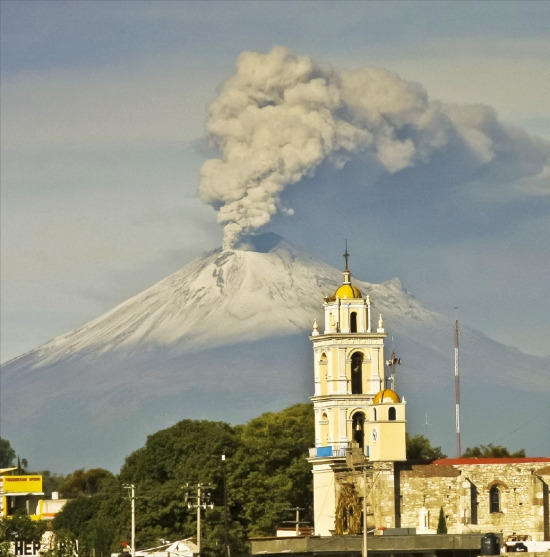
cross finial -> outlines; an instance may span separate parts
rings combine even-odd
[[[347,272],[348,268],[348,259],[350,254],[348,253],[347,246],[347,240],[346,238],[345,245],[345,251],[344,255],[345,261],[345,269]]]

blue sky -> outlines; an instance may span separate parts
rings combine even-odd
[[[279,211],[262,230],[274,231],[317,257],[341,268],[344,242],[347,237],[352,272],[360,279],[378,283],[396,276],[425,306],[449,316],[450,334],[456,317],[495,339],[532,354],[549,354],[548,279],[550,269],[550,4],[543,2],[300,2],[22,1],[1,0],[1,357],[3,362],[91,320],[223,242],[215,209],[198,198],[201,165],[219,155],[206,140],[208,105],[221,94],[223,82],[235,73],[237,58],[245,50],[267,55],[276,44],[287,48],[292,56],[307,56],[326,73],[370,67],[388,69],[406,82],[418,83],[431,102],[441,101],[447,106],[483,105],[469,117],[480,130],[485,124],[481,117],[496,111],[488,133],[495,142],[505,128],[508,140],[495,161],[474,169],[452,149],[440,149],[424,161],[395,172],[384,172],[364,160],[352,161],[339,171],[324,161],[311,174],[280,193],[281,206],[294,209],[293,215]]]

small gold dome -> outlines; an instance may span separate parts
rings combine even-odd
[[[387,403],[400,403],[401,401],[400,397],[396,392],[390,389],[384,389],[376,394],[373,401],[374,404]]]
[[[344,299],[362,298],[362,295],[359,289],[355,286],[351,284],[342,284],[336,291],[334,295],[335,298]]]

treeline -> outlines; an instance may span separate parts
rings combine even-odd
[[[300,509],[300,522],[313,524],[312,472],[307,450],[314,445],[314,417],[312,404],[298,404],[277,413],[266,413],[244,425],[234,426],[221,422],[185,420],[149,436],[144,447],[130,454],[117,476],[103,469],[77,470],[64,478],[44,473],[51,490],[59,491],[62,498],[71,498],[49,526],[61,539],[78,540],[80,557],[106,557],[121,550],[122,542],[131,543],[131,506],[129,486],[134,486],[136,548],[143,549],[158,546],[162,540],[174,541],[195,536],[197,531],[197,485],[202,483],[205,508],[201,512],[201,555],[222,556],[227,539],[233,557],[248,554],[247,541],[250,537],[275,534],[278,526],[285,525],[292,527],[296,508]],[[28,517],[18,516],[0,522],[0,557],[4,555],[2,543],[15,534],[38,540],[46,525],[32,522]],[[432,460],[446,457],[439,447],[433,447],[423,435],[407,436],[407,459]],[[526,456],[524,451],[510,454],[506,448],[490,445],[466,450],[464,456]],[[10,444],[0,443],[0,461],[7,465],[16,458]]]
[[[61,483],[59,488],[77,497],[69,501],[53,521],[54,530],[72,534],[79,542],[80,555],[106,556],[121,549],[121,542],[130,543],[131,521],[129,490],[123,486],[134,485],[135,491],[136,548],[158,547],[161,539],[173,541],[195,536],[197,525],[197,484],[212,487],[202,490],[207,508],[202,510],[202,555],[223,555],[226,536],[233,555],[247,554],[247,539],[253,536],[274,534],[277,527],[294,518],[296,506],[302,509],[301,519],[312,522],[312,472],[306,456],[315,439],[312,404],[299,404],[277,413],[266,413],[244,425],[234,426],[220,422],[184,420],[173,426],[149,436],[145,446],[128,456],[117,476],[97,470],[76,472]]]

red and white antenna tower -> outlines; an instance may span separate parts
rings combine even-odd
[[[457,319],[455,322],[455,401],[456,423],[456,432],[457,454],[457,458],[460,458],[461,454],[460,422],[460,393],[459,370],[459,322]]]

